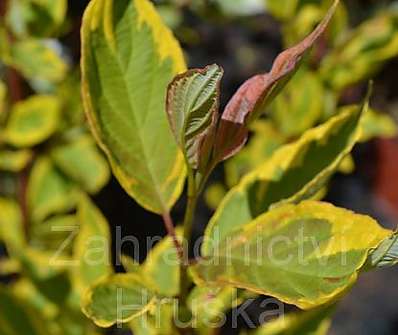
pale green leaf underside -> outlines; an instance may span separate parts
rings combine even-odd
[[[311,201],[304,201],[298,205],[283,205],[264,214],[231,235],[227,236],[213,252],[193,267],[197,283],[220,286],[229,285],[249,290],[256,293],[274,296],[283,301],[305,309],[315,307],[333,300],[353,284],[371,249],[377,247],[383,239],[391,235],[391,231],[382,228],[370,217],[356,214],[344,209],[338,208],[326,203]]]
[[[169,85],[167,101],[167,111],[172,129],[179,144],[186,156],[189,163],[195,168],[197,168],[200,154],[199,150],[201,142],[202,135],[208,131],[214,117],[215,113],[218,113],[219,101],[219,86],[223,71],[219,66],[214,64],[202,69],[193,69],[179,76]]]
[[[242,179],[243,180],[227,194],[209,223],[202,248],[202,255],[211,255],[211,250],[227,235],[268,210],[270,206],[282,201],[296,203],[301,200],[311,198],[321,189],[338,167],[343,158],[351,151],[359,136],[358,127],[362,109],[366,110],[366,103],[363,108],[359,107],[338,115],[319,127],[309,130],[297,141],[279,148],[272,157]]]
[[[183,72],[186,68],[181,49],[169,30],[161,21],[152,4],[147,0],[137,0],[131,1],[93,0],[85,12],[82,31],[82,52],[83,98],[85,109],[95,136],[101,147],[106,153],[116,177],[127,192],[139,203],[147,209],[157,213],[165,212],[172,206],[181,193],[185,175],[185,168],[182,154],[178,149],[168,124],[165,109],[166,90],[168,84],[177,73]]]
[[[153,294],[143,284],[143,278],[136,274],[117,274],[101,280],[87,290],[83,298],[82,306],[84,314],[94,321],[99,327],[109,327],[116,323],[128,322],[144,313],[153,306],[156,300]]]

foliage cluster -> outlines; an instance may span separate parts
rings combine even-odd
[[[207,334],[217,331],[219,316],[257,294],[271,296],[304,310],[266,324],[248,334],[327,334],[334,305],[352,286],[361,273],[397,263],[397,233],[382,227],[373,219],[321,201],[331,178],[338,171],[350,172],[354,167],[350,152],[356,144],[380,136],[394,136],[397,128],[390,117],[369,107],[371,88],[361,104],[344,104],[346,88],[365,81],[398,52],[397,12],[392,8],[381,12],[355,29],[349,28],[348,15],[343,3],[290,0],[267,0],[267,10],[281,22],[286,50],[277,57],[270,72],[253,76],[244,83],[220,112],[223,69],[215,64],[199,69],[188,70],[182,48],[162,18],[176,18],[176,4],[158,11],[149,0],[92,0],[85,12],[82,24],[81,82],[60,40],[69,29],[65,1],[10,0],[0,27],[1,83],[0,88],[0,240],[4,243],[9,257],[0,259],[0,275],[10,277],[10,284],[0,286],[0,332],[7,334],[99,334],[102,328],[122,324],[138,335]],[[121,257],[126,273],[114,274],[109,252],[111,240],[107,221],[89,198],[106,184],[110,175],[108,164],[95,145],[95,141],[102,150],[114,175],[128,194],[144,208],[163,217],[169,235],[152,249],[144,263],[140,265],[127,256]],[[199,254],[188,258],[197,201],[202,192],[215,211],[207,226]],[[175,229],[170,213],[187,183],[187,206],[183,224]],[[207,180],[216,166],[224,162],[226,182],[205,188]],[[239,13],[225,1],[218,0],[219,8],[233,15]],[[26,85],[30,94],[23,97],[15,82]],[[259,2],[239,14],[250,14],[259,9]],[[89,135],[84,121],[83,108],[94,138]],[[203,12],[203,7],[193,0],[192,10]]]

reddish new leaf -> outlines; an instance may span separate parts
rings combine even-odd
[[[286,84],[298,69],[303,58],[324,32],[334,13],[338,4],[339,0],[336,0],[322,21],[313,32],[298,44],[282,52],[276,59],[270,72],[252,77],[244,83],[230,100],[223,113],[219,124],[215,146],[214,156],[215,162],[221,161],[230,157],[237,153],[246,142],[248,133],[247,127],[248,123],[257,117],[262,110],[269,104]]]

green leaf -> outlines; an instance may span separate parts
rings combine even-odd
[[[323,1],[306,3],[306,1],[301,0],[299,4],[299,8],[294,12],[294,16],[283,22],[282,33],[285,44],[289,45],[301,39],[309,33],[316,24],[320,22],[328,9],[331,1]],[[348,29],[348,16],[347,9],[342,1],[340,3],[329,25],[328,31],[325,34],[326,41],[332,45],[344,35]],[[289,0],[278,1],[286,4]],[[294,7],[290,7],[289,10],[294,9]]]
[[[25,238],[25,233],[23,224],[22,219],[22,214],[18,203],[12,200],[0,197],[0,240],[4,242],[9,250],[10,253],[17,249],[25,248],[24,247],[26,243]]]
[[[366,21],[353,31],[345,38],[340,40],[340,42],[326,57],[321,65],[321,73],[325,80],[336,90],[342,90],[346,87],[352,85],[368,78],[378,71],[384,62],[396,56],[398,52],[398,41],[397,26],[398,12],[396,8],[392,7],[387,10]]]
[[[5,130],[4,137],[7,142],[12,145],[18,147],[28,147],[36,145],[48,139],[57,129],[60,117],[61,106],[57,98],[51,96],[39,95],[27,99],[14,105]]]
[[[24,169],[31,160],[33,156],[33,152],[29,149],[16,151],[6,150],[0,151],[0,170],[3,170],[13,172],[19,172]]]
[[[149,0],[95,0],[90,2],[83,19],[82,38],[82,56],[83,98],[86,113],[90,121],[91,128],[100,146],[105,152],[111,164],[113,172],[123,187],[140,205],[156,213],[163,213],[171,208],[181,193],[185,176],[185,166],[183,157],[176,144],[168,124],[164,103],[168,84],[176,74],[183,72],[186,68],[182,52],[178,43],[168,29],[162,22]]]
[[[4,118],[5,108],[6,104],[7,88],[5,84],[1,79],[0,82],[0,122],[2,122]],[[1,55],[0,53],[0,57],[1,59]],[[1,39],[0,42],[1,44]]]
[[[178,333],[178,331],[173,325],[174,309],[173,300],[169,301],[167,300],[163,300],[159,303],[155,305],[149,313],[143,314],[138,317],[133,319],[129,324],[133,334],[140,335],[174,335]]]
[[[295,13],[296,13],[296,9],[299,3],[299,0],[266,0],[266,9],[270,14],[278,19],[283,20],[287,20],[292,19]]]
[[[41,221],[50,215],[65,212],[72,209],[76,203],[76,190],[72,184],[56,169],[51,160],[45,157],[40,157],[37,160],[31,172],[27,190],[27,201],[30,214],[33,221]]]
[[[131,257],[127,255],[123,254],[120,257],[121,262],[126,272],[131,273],[137,273],[141,271],[141,265]]]
[[[300,69],[296,75],[292,79],[288,86],[276,97],[274,102],[270,107],[271,111],[270,115],[277,126],[285,136],[292,137],[300,135],[308,129],[316,125],[322,115],[324,107],[324,103],[323,99],[324,93],[322,82],[317,74],[305,69]]]
[[[110,252],[111,238],[108,224],[105,218],[99,210],[86,195],[81,195],[79,199],[77,217],[80,224],[80,229],[74,244],[73,258],[79,264],[73,268],[73,278],[78,289],[82,291],[102,277],[112,273],[111,257]]]
[[[202,69],[193,69],[177,76],[171,83],[168,88],[167,101],[167,113],[172,131],[189,164],[195,169],[198,168],[203,158],[202,148],[205,137],[213,130],[218,118],[218,113],[220,93],[220,87],[223,69],[215,64]]]
[[[67,9],[67,0],[11,0],[9,4],[6,17],[6,21],[13,33],[19,37],[26,37],[31,35],[38,36],[48,36],[54,33],[64,21]]]
[[[321,307],[309,311],[290,313],[268,322],[256,330],[251,332],[247,332],[248,335],[325,335],[327,334],[331,324],[330,316],[334,310],[334,305],[331,306]]]
[[[43,222],[34,222],[31,227],[29,232],[30,236],[30,245],[36,249],[44,251],[49,251],[60,252],[62,256],[71,255],[72,247],[75,234],[79,229],[79,223],[76,215],[58,215],[49,218],[49,219]]]
[[[246,291],[237,289],[231,286],[227,286],[222,288],[215,287],[197,286],[192,289],[188,299],[187,303],[192,313],[193,319],[193,326],[195,329],[210,328],[220,325],[220,316],[225,316],[226,312],[231,309],[236,307],[244,302],[248,295]]]
[[[359,136],[359,126],[360,117],[367,108],[367,101],[362,107],[337,115],[324,124],[308,131],[298,141],[286,145],[277,150],[272,157],[242,179],[243,180],[228,193],[212,218],[207,228],[204,242],[202,246],[202,253],[207,256],[223,237],[238,228],[247,223],[268,210],[270,206],[282,201],[296,203],[303,199],[311,198],[321,189],[336,170],[345,156],[351,151]]]
[[[225,196],[227,191],[225,187],[222,183],[216,183],[212,184],[205,189],[204,198],[207,206],[215,211]]]
[[[293,304],[303,309],[309,309],[335,300],[349,288],[356,281],[359,271],[366,261],[369,251],[379,245],[387,237],[393,233],[381,227],[372,219],[326,203],[311,201],[304,201],[297,205],[287,204],[271,210],[255,220],[225,237],[214,251],[193,267],[196,282],[203,284],[221,286],[230,285],[261,294],[273,296],[287,303]]]
[[[16,257],[21,264],[21,268],[23,275],[31,281],[39,292],[48,300],[58,305],[63,305],[71,292],[71,285],[68,272],[66,270],[66,264],[71,260],[67,257],[58,258],[61,256],[53,252],[47,251],[40,251],[26,246],[24,249],[18,250]]]
[[[394,234],[387,238],[374,250],[372,252],[369,256],[368,262],[370,267],[374,268],[375,267],[390,267],[398,264],[398,233],[395,232]]]
[[[9,59],[6,62],[20,72],[21,72],[24,77],[30,80],[36,80],[47,81],[51,83],[56,83],[61,81],[66,75],[68,68],[66,63],[58,53],[58,50],[53,45],[54,43],[49,41],[38,39],[26,39],[13,43],[11,46]]]
[[[159,241],[149,253],[145,261],[142,266],[142,273],[148,286],[152,287],[161,295],[172,297],[178,295],[179,290],[180,261],[172,239],[168,236]],[[176,233],[178,238],[182,238],[182,229],[177,229]]]
[[[54,162],[60,169],[66,175],[76,182],[81,185],[83,189],[90,193],[95,194],[108,182],[110,175],[107,163],[96,147],[90,136],[83,136],[65,145],[59,146],[52,150],[51,155]]]
[[[360,141],[365,142],[378,137],[387,138],[391,138],[396,136],[398,132],[396,123],[392,117],[385,113],[378,112],[370,108],[364,115],[361,121],[361,136]],[[355,108],[348,106],[344,108]]]
[[[151,309],[156,304],[156,299],[152,292],[147,289],[143,284],[143,278],[136,274],[117,274],[107,278],[102,279],[87,290],[83,298],[82,305],[82,309],[85,315],[94,321],[97,326],[104,327],[109,327],[117,323],[128,322]]]
[[[37,335],[50,335],[50,333],[46,327],[46,321],[42,315],[26,304],[26,301],[18,298],[11,292],[9,288],[2,285],[0,285],[0,333],[3,335],[18,335],[22,334]]]

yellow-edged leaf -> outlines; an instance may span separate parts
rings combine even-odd
[[[86,10],[83,21],[82,36],[82,51],[83,99],[86,113],[90,121],[91,128],[101,148],[105,151],[115,175],[125,190],[140,204],[147,209],[157,213],[168,211],[180,195],[185,177],[185,167],[182,154],[177,147],[168,124],[165,109],[166,87],[175,75],[184,71],[186,67],[181,48],[171,33],[161,20],[150,1],[146,0],[92,0]]]

